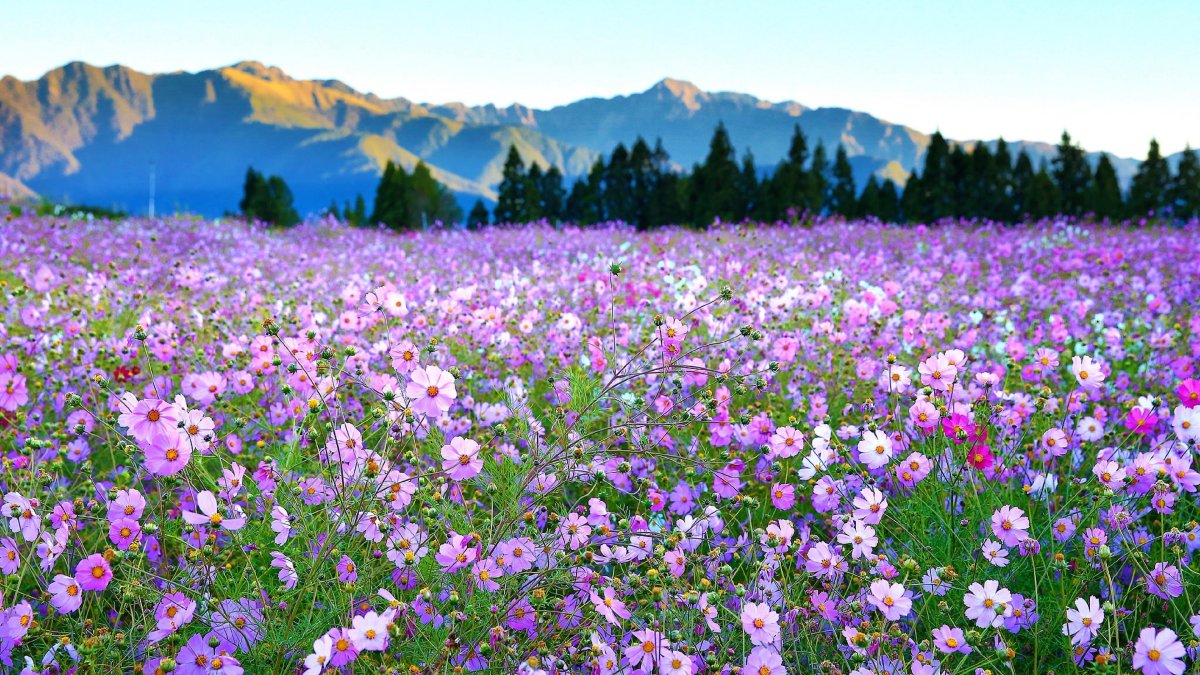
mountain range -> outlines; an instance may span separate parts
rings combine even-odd
[[[299,80],[274,67],[249,60],[211,71],[147,74],[119,65],[100,67],[74,61],[34,80],[0,79],[0,193],[21,196],[35,193],[60,201],[145,212],[152,165],[159,211],[181,210],[213,216],[236,208],[247,166],[286,178],[302,214],[363,194],[369,202],[382,168],[390,159],[410,169],[420,160],[467,205],[475,199],[493,200],[508,146],[514,143],[527,164],[558,165],[568,180],[586,173],[593,162],[620,142],[631,144],[639,134],[651,143],[658,137],[681,171],[704,159],[714,127],[723,121],[738,151],[752,150],[758,165],[769,171],[786,153],[794,125],[800,125],[813,148],[819,139],[832,151],[839,142],[845,146],[860,187],[872,173],[902,183],[923,158],[930,139],[929,134],[844,107],[810,108],[794,101],[770,102],[742,93],[704,91],[688,81],[664,79],[643,92],[609,98],[590,98],[545,110],[513,105],[430,104],[360,92],[338,80]],[[1016,141],[1012,152],[1023,146],[1036,162],[1054,156],[1054,144]],[[1122,184],[1128,184],[1138,160],[1111,156]]]

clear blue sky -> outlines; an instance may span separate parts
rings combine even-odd
[[[841,106],[863,111],[928,132],[938,128],[953,139],[1006,138],[1054,141],[1065,127],[1086,147],[1141,157],[1153,134],[1169,153],[1200,142],[1200,2],[1143,0],[927,2],[678,2],[665,0],[420,2],[327,0],[251,1],[0,0],[0,72],[29,80],[72,59],[102,65],[121,63],[143,71],[200,70],[251,58],[280,67],[297,78],[338,78],[359,89],[426,102],[512,103],[546,107],[590,96],[610,96],[643,90],[663,77],[687,79],[704,89],[741,91],[772,100],[792,99],[809,106]]]

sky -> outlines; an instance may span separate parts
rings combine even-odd
[[[513,103],[545,108],[592,96],[610,97],[645,90],[664,77],[689,80],[704,90],[745,92],[771,101],[794,100],[810,107],[836,106],[858,110],[926,132],[940,129],[948,138],[1056,141],[1065,128],[1084,148],[1143,158],[1151,136],[1169,153],[1200,143],[1200,1],[1118,1],[877,2],[606,0],[388,1],[384,0],[147,2],[128,0],[0,0],[0,24],[7,26],[0,44],[0,73],[28,80],[75,59],[98,65],[123,64],[145,72],[196,71],[248,60],[264,61],[299,79],[339,79],[360,90],[422,102]]]

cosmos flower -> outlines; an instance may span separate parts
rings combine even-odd
[[[212,492],[207,490],[199,493],[196,497],[196,502],[199,512],[186,510],[182,512],[184,520],[192,525],[209,525],[222,528],[231,531],[235,531],[242,528],[246,523],[246,518],[239,514],[234,517],[227,517],[222,514],[222,510],[228,511],[230,509],[222,509],[218,504],[216,498]]]
[[[1140,633],[1134,647],[1134,653],[1131,665],[1145,675],[1181,675],[1186,668],[1183,658],[1186,653],[1184,646],[1179,640],[1175,632],[1168,628],[1159,630],[1152,627],[1146,627]]]
[[[80,561],[76,567],[74,577],[82,589],[88,591],[102,591],[107,588],[113,577],[111,567],[102,554],[92,554]]]
[[[410,375],[411,379],[406,388],[405,395],[411,402],[411,407],[414,413],[433,417],[438,417],[449,409],[456,396],[454,376],[433,364],[423,368],[415,368]]]

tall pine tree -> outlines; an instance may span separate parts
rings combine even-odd
[[[1183,152],[1178,163],[1175,176],[1172,180],[1169,193],[1170,201],[1175,217],[1185,219],[1200,217],[1200,158],[1195,150],[1188,146]]]
[[[1152,213],[1158,215],[1167,203],[1169,189],[1172,181],[1168,163],[1162,155],[1157,141],[1152,138],[1146,159],[1140,164],[1131,184],[1130,195],[1130,210],[1135,218],[1144,217]]]
[[[525,186],[526,173],[525,166],[519,153],[514,144],[510,146],[502,171],[502,179],[498,189],[498,197],[494,214],[496,223],[519,223],[528,221],[525,200],[526,184]]]
[[[851,218],[856,215],[857,199],[857,192],[851,166],[848,160],[847,154],[843,145],[839,144],[836,151],[833,173],[834,183],[831,194],[832,202],[831,207],[833,211],[847,218]]]

